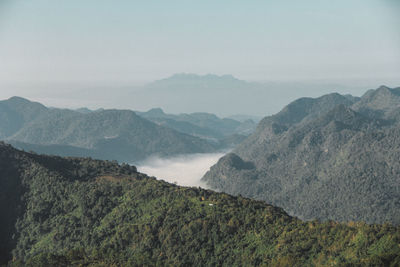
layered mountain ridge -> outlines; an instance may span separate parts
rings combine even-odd
[[[89,156],[97,158],[131,162],[141,160],[151,155],[165,156],[179,154],[210,152],[220,149],[220,144],[216,143],[157,124],[138,116],[135,112],[128,110],[104,110],[80,112],[66,109],[48,108],[39,103],[32,102],[18,97],[14,97],[0,102],[0,138],[23,149],[31,149],[40,153],[54,153],[58,155],[81,156]]]
[[[236,135],[237,136],[247,137],[249,135],[255,130],[256,124],[253,120],[248,119],[241,122],[230,118],[220,118],[213,114],[203,112],[199,112],[188,114],[178,114],[180,115],[166,114],[161,108],[155,108],[145,112],[136,112],[138,115],[155,123],[161,125],[174,129],[181,132],[216,142],[222,142],[226,139]]]
[[[304,98],[293,102],[275,115],[264,118],[258,126],[256,131],[233,151],[236,161],[242,161],[254,168],[238,168],[228,160],[221,159],[202,179],[212,188],[233,194],[241,194],[245,196],[260,199],[283,208],[290,214],[308,220],[316,218],[323,220],[329,219],[342,221],[361,220],[371,223],[381,223],[387,221],[398,224],[400,220],[400,166],[398,160],[400,153],[400,138],[398,124],[400,117],[395,113],[400,102],[398,97],[400,88],[392,89],[383,86],[366,94],[361,98],[352,98],[335,94],[326,95],[316,99]]]
[[[7,100],[0,101],[0,139],[5,140],[21,149],[30,150],[40,153],[54,154],[64,156],[88,156],[101,159],[116,160],[124,162],[137,162],[151,156],[168,156],[180,154],[203,153],[209,153],[233,147],[254,131],[256,124],[251,120],[239,121],[225,118],[221,119],[214,114],[204,113],[182,114],[176,115],[164,113],[161,109],[152,109],[147,112],[136,112],[129,110],[106,109],[90,110],[86,108],[75,110],[52,108],[48,108],[41,104],[18,97],[13,97]]]
[[[368,225],[364,223],[341,224],[333,222],[303,222],[286,214],[282,209],[271,206],[262,202],[197,188],[181,187],[151,178],[137,172],[135,167],[106,161],[78,158],[66,158],[38,155],[16,150],[10,146],[0,143],[0,226],[0,264],[11,266],[133,266],[164,265],[185,266],[191,265],[212,266],[234,265],[303,266],[397,266],[400,262],[400,229],[391,225]],[[233,156],[230,161],[239,168],[251,168]]]

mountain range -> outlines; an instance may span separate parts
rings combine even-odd
[[[255,127],[255,123],[251,121],[241,122],[230,119],[221,119],[211,114],[202,113],[196,114],[168,115],[162,112],[162,116],[156,117],[154,110],[138,115],[130,110],[109,110],[101,109],[93,111],[87,109],[73,110],[53,108],[48,108],[41,104],[18,97],[14,97],[0,102],[0,138],[22,149],[35,151],[41,153],[69,156],[90,156],[96,158],[122,161],[127,162],[136,162],[152,155],[166,156],[180,154],[211,152],[231,146],[238,143],[244,139],[244,134],[248,135]]]
[[[305,222],[287,215],[283,210],[262,202],[197,188],[181,187],[151,178],[138,172],[134,166],[85,158],[66,158],[33,154],[17,150],[0,142],[0,241],[0,264],[11,266],[218,266],[226,265],[247,266],[398,266],[400,262],[400,229],[389,224],[379,225],[370,225],[363,223]]]
[[[155,108],[145,112],[135,112],[140,116],[149,120],[159,125],[163,125],[181,132],[196,136],[216,142],[222,141],[227,138],[231,137],[235,135],[245,137],[251,134],[256,129],[256,123],[250,119],[240,121],[229,118],[224,118],[222,119],[213,114],[201,112],[186,114],[178,114],[180,115],[166,114],[161,108]]]
[[[322,81],[318,82],[303,82],[299,81],[295,82],[286,81],[275,82],[271,81],[265,82],[255,82],[239,79],[231,75],[219,75],[211,74],[201,75],[189,73],[178,73],[163,79],[155,81],[124,95],[125,98],[132,99],[132,103],[141,110],[147,110],[154,107],[160,107],[169,113],[182,113],[180,112],[192,113],[204,111],[204,107],[207,107],[207,111],[216,114],[220,116],[227,117],[233,114],[253,114],[259,116],[263,116],[277,112],[285,105],[299,97],[306,96],[314,97],[326,93],[334,91],[344,93],[360,94],[363,91],[357,87],[351,87]]]
[[[239,194],[264,201],[283,208],[290,214],[306,220],[364,221],[370,223],[392,222],[396,224],[400,223],[400,147],[400,88],[390,88],[383,86],[375,90],[370,90],[360,98],[335,93],[316,98],[301,98],[289,104],[277,114],[266,117],[260,122],[255,132],[235,148],[233,152],[223,157],[202,178],[212,188],[232,194]]]

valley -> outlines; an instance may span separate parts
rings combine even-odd
[[[0,163],[1,213],[7,216],[0,221],[1,233],[0,261],[11,266],[66,266],[83,264],[88,266],[173,264],[178,265],[204,264],[211,265],[251,263],[255,265],[288,266],[314,265],[319,266],[349,264],[372,266],[395,266],[399,263],[400,223],[398,152],[400,89],[382,86],[359,97],[334,93],[315,98],[301,98],[284,107],[279,113],[263,118],[255,128],[255,122],[250,120],[221,119],[214,114],[200,113],[172,115],[155,108],[143,113],[126,110],[67,110],[47,107],[18,97],[0,101],[1,116],[0,131],[4,140],[23,151],[4,143],[0,145]],[[239,247],[246,249],[236,254]]]
[[[0,267],[275,267],[400,267],[400,0],[235,1],[221,0],[184,1],[180,0],[156,1],[41,0],[37,1],[0,0]]]
[[[86,266],[191,265],[218,265],[319,266],[333,265],[396,266],[400,263],[400,228],[389,224],[373,225],[351,222],[346,225],[331,221],[323,223],[317,221],[305,222],[288,215],[281,209],[262,202],[194,187],[182,187],[161,181],[138,172],[135,167],[106,161],[78,158],[65,158],[33,154],[16,150],[7,144],[0,144],[0,212],[4,215],[0,221],[0,264],[11,266]]]
[[[227,153],[214,153],[192,154],[176,156],[168,158],[151,157],[139,163],[137,166],[138,171],[165,181],[171,183],[183,186],[199,187],[206,188],[207,185],[203,182],[201,182],[201,179],[211,166],[217,163],[218,159]]]

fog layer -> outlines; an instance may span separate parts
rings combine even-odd
[[[226,153],[206,153],[204,154],[191,154],[168,158],[150,157],[137,166],[139,172],[145,173],[150,176],[154,176],[158,179],[184,186],[200,186],[204,188],[207,186],[199,180],[209,169],[213,165]]]

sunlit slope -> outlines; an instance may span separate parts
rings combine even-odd
[[[119,266],[166,265],[183,266],[192,265],[211,266],[230,265],[251,266],[258,265],[281,266],[397,266],[400,262],[400,229],[389,225],[368,225],[361,223],[343,224],[333,223],[303,222],[286,214],[283,210],[261,202],[196,188],[180,187],[150,178],[137,172],[134,167],[107,162],[84,159],[40,156],[18,151],[8,146],[0,145],[0,194],[3,200],[0,205],[1,216],[1,259],[3,263],[12,260],[11,266],[68,266],[82,264],[86,266]]]
[[[382,223],[388,221],[396,224],[400,223],[400,165],[398,160],[400,156],[400,131],[398,126],[400,121],[400,88],[392,89],[384,86],[376,90],[369,91],[361,99],[335,94],[326,95],[315,99],[303,98],[293,102],[275,115],[264,118],[260,123],[255,133],[249,137],[230,154],[221,159],[202,179],[211,187],[231,194],[241,194],[248,197],[259,199],[283,208],[290,214],[309,220],[315,218],[323,220],[356,221],[364,221],[370,223]]]

